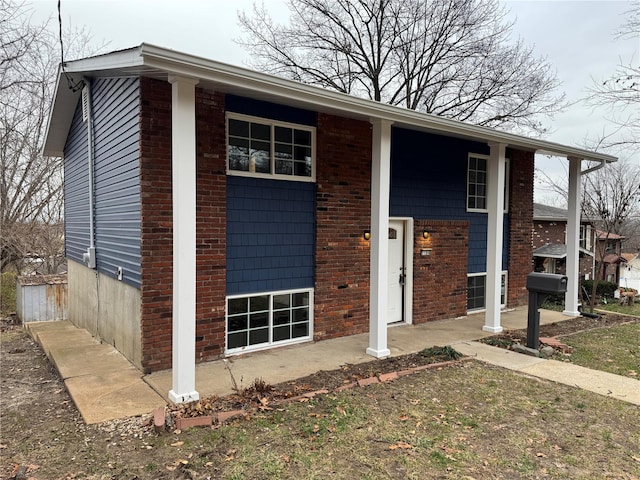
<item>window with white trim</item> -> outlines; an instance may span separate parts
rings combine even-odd
[[[315,133],[315,127],[293,124],[237,114],[227,113],[227,173],[237,175],[260,176],[270,178],[292,179],[306,181],[312,181],[315,177],[314,153]]]
[[[234,296],[227,297],[227,344],[227,353],[237,353],[264,348],[274,345],[293,343],[309,340],[312,334],[313,300],[313,291],[308,289],[291,291],[265,293],[256,295]]]
[[[469,154],[468,160],[467,181],[467,211],[483,212],[487,212],[487,189],[489,188],[487,174],[487,164],[489,157],[485,155]],[[505,158],[505,179],[503,187],[504,191],[504,213],[508,211],[509,160]]]
[[[485,309],[486,305],[486,273],[477,273],[473,274],[468,274],[467,295],[467,310],[472,311]],[[501,307],[506,306],[507,280],[507,272],[503,270],[501,277],[501,298],[500,296]]]

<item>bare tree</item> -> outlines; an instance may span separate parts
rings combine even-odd
[[[57,260],[63,255],[60,229],[62,222],[62,167],[60,158],[42,157],[41,150],[59,62],[58,37],[47,28],[48,24],[31,25],[28,8],[23,3],[16,3],[11,0],[0,0],[0,50],[2,54],[0,74],[0,272],[10,267],[20,272],[24,259],[31,255],[46,258],[51,269],[57,268]],[[66,37],[69,41],[68,51],[77,52],[86,51],[90,37],[82,30],[67,31]]]
[[[613,127],[608,130],[603,131],[599,138],[590,141],[590,147],[594,149],[603,149],[620,147],[637,154],[640,150],[640,58],[630,58],[627,63],[620,62],[613,74],[603,81],[593,80],[586,103],[595,108],[601,108],[609,112],[608,119]],[[640,43],[640,1],[635,1],[629,11],[625,12],[625,21],[615,37],[622,39],[631,38]]]
[[[602,241],[596,241],[595,258],[595,270],[591,298],[590,310],[593,311],[598,282],[603,278],[606,257],[608,253],[606,246],[612,234],[622,235],[633,226],[633,220],[640,212],[640,165],[634,165],[621,161],[606,167],[583,177],[583,189],[582,211],[596,229],[600,232],[598,236]]]
[[[291,16],[289,25],[275,24],[264,7],[254,5],[253,14],[239,13],[239,20],[246,36],[237,42],[243,45],[254,55],[253,68],[342,92],[412,109],[487,126],[543,132],[540,116],[548,116],[564,107],[563,97],[552,94],[558,85],[555,74],[545,60],[535,57],[532,50],[521,42],[508,43],[512,24],[505,21],[505,11],[496,0],[432,0],[428,2],[416,0],[288,0]]]
[[[593,311],[596,290],[598,283],[603,276],[605,265],[606,249],[604,245],[611,234],[621,235],[628,239],[630,245],[635,245],[639,240],[640,228],[640,165],[624,159],[582,176],[581,193],[582,191],[581,206],[582,217],[587,218],[594,231],[600,231],[601,247],[594,250],[595,260],[594,279],[590,307]],[[562,198],[567,203],[567,189],[565,184],[559,183],[556,176],[551,176],[538,169],[537,174],[541,176],[541,182],[546,190],[553,193],[556,198]],[[562,178],[569,176],[567,171]]]

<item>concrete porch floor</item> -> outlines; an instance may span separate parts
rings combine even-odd
[[[275,384],[309,375],[320,370],[334,370],[345,364],[356,364],[376,360],[365,353],[368,343],[368,333],[317,342],[312,342],[229,357],[229,366],[239,386],[242,378],[242,385],[246,387],[257,378],[261,378],[270,384]],[[398,325],[388,327],[388,346],[392,356],[414,353],[429,347],[450,345],[464,341],[469,341],[493,335],[481,330],[484,323],[484,312],[454,319],[439,320],[417,325]],[[213,395],[223,396],[233,392],[231,377],[222,360],[196,364],[196,389],[202,397]],[[155,391],[166,398],[167,394],[172,387],[172,370],[165,370],[146,375],[145,380]],[[527,324],[527,308],[520,308],[501,313],[502,326],[505,330],[525,328]],[[541,324],[552,323],[570,318],[558,312],[541,310]]]
[[[169,391],[172,387],[172,371],[168,370],[144,375],[110,345],[100,344],[85,330],[77,328],[67,321],[30,323],[25,326],[34,339],[41,344],[45,352],[58,370],[78,409],[87,423],[98,423],[112,419],[151,413],[154,408],[167,404]],[[450,345],[465,355],[474,356],[479,360],[569,385],[578,387],[640,405],[640,388],[637,380],[588,369],[567,363],[531,357],[472,341],[492,334],[482,331],[485,316],[481,313],[460,318],[435,321],[419,325],[403,325],[388,327],[388,346],[393,356],[417,352],[428,347]],[[346,337],[256,352],[230,358],[230,368],[239,385],[248,386],[255,378],[261,378],[271,385],[305,376],[321,370],[333,370],[345,364],[354,364],[375,360],[365,353],[368,343],[368,333]],[[196,388],[202,398],[211,395],[223,396],[232,393],[232,381],[223,359],[196,365]],[[501,322],[505,330],[525,328],[527,323],[527,309],[526,307],[501,313]],[[552,323],[570,318],[558,312],[541,310],[541,324]]]

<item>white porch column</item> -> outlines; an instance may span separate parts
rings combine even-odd
[[[505,161],[506,144],[490,143],[490,156],[487,166],[487,203],[488,215],[487,224],[486,307],[484,331],[498,333],[503,330],[500,319],[501,307],[500,297],[501,291],[504,207]]]
[[[388,237],[390,186],[390,152],[391,122],[382,120],[373,121],[372,150],[371,207],[370,269],[370,315],[369,346],[366,353],[377,358],[389,356],[391,351],[387,348],[388,281]]]
[[[574,316],[579,315],[578,306],[579,270],[579,235],[581,211],[581,158],[569,157],[568,211],[567,216],[566,238],[567,254],[566,260],[567,290],[565,297],[565,307],[564,314]]]
[[[172,347],[172,388],[169,392],[169,399],[176,404],[198,400],[199,394],[195,388],[196,269],[196,134],[195,117],[195,85],[199,82],[195,79],[180,77],[170,77],[169,81],[172,85],[172,191],[173,213],[173,294]]]

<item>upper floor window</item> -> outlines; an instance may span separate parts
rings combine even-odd
[[[257,176],[272,178],[282,178],[311,181],[315,178],[314,151],[315,128],[242,115],[228,113],[227,118],[228,146],[227,165],[228,173],[233,174]]]
[[[470,210],[486,210],[487,192],[487,158],[478,156],[469,156],[468,163],[467,190],[467,208]]]
[[[489,157],[475,154],[470,154],[468,158],[467,183],[467,210],[472,211],[487,212],[487,192],[489,188],[487,174],[487,165]],[[505,182],[503,186],[504,192],[504,211],[508,211],[508,194],[509,160],[505,158]]]
[[[591,232],[592,230],[590,226],[582,224],[580,227],[580,233],[579,246],[586,250],[591,250],[592,244],[591,236],[592,236]]]
[[[618,252],[618,242],[614,241],[606,241],[605,253],[610,254],[617,254]]]

